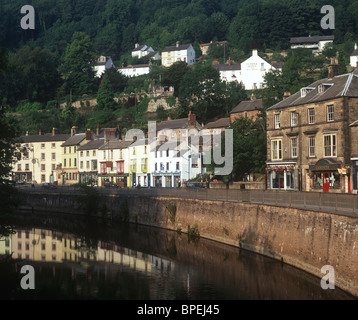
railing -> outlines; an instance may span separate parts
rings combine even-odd
[[[217,189],[196,188],[97,188],[101,194],[111,194],[139,196],[145,196],[168,197],[218,201],[241,202],[256,204],[269,205],[319,211],[333,213],[358,217],[358,195],[354,194],[329,193],[315,192],[280,191],[264,190]],[[75,189],[71,186],[59,186],[55,189],[49,189],[41,187],[37,187],[33,188],[29,187],[25,188],[20,187],[19,189],[30,192],[50,192],[73,193]]]

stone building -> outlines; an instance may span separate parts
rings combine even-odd
[[[243,101],[238,104],[230,113],[230,122],[234,122],[236,118],[241,117],[247,118],[255,120],[263,109],[263,100],[261,99],[257,99],[253,96],[250,97],[252,98],[248,101]]]
[[[304,88],[267,109],[267,189],[274,189],[352,193],[352,178],[355,173],[355,181],[353,187],[357,188],[357,167],[352,171],[352,159],[358,159],[358,152],[356,144],[356,129],[354,124],[358,117],[358,76],[354,73],[350,73],[336,76],[338,66],[332,63],[329,68],[329,78],[319,80]],[[353,143],[355,148],[351,148]]]

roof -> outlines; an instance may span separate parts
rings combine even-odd
[[[310,103],[314,103],[322,101],[329,100],[341,97],[358,97],[358,76],[353,73],[350,73],[336,76],[331,79],[326,78],[316,81],[305,88],[312,88],[310,92],[307,92],[306,97],[301,97],[301,91],[299,91],[285,99],[270,107],[268,110],[277,109]],[[325,85],[326,89],[324,92],[320,93],[318,91],[318,87],[321,85]]]
[[[182,44],[184,45],[175,46],[171,46],[165,47],[162,51],[162,52],[177,51],[186,50],[192,45],[190,44]]]
[[[135,141],[130,145],[132,147],[145,145],[148,144],[148,139],[139,139]]]
[[[117,149],[123,149],[129,147],[133,141],[129,141],[119,140],[115,139],[117,140],[110,140],[104,144],[98,149],[100,150]]]
[[[147,45],[138,45],[137,47],[132,50],[132,52],[137,51],[141,51],[141,50],[149,48]]]
[[[157,124],[156,129],[157,131],[165,129],[174,129],[183,128],[187,126],[188,122],[188,118],[181,118],[183,119],[179,119],[163,121]]]
[[[237,70],[241,70],[241,64],[213,64],[212,66],[219,71],[224,71]]]
[[[221,118],[215,121],[210,122],[205,125],[204,127],[205,129],[220,128],[225,128],[230,126],[230,118],[228,117],[226,118]]]
[[[277,62],[273,62],[269,63],[272,64],[270,65],[277,69],[282,69],[283,67],[283,63]]]
[[[358,54],[358,49],[355,49],[351,54],[351,56],[357,56]]]
[[[294,37],[290,39],[290,43],[292,44],[309,43],[317,43],[320,41],[333,41],[334,39],[334,35],[329,35],[327,36],[317,36],[299,37]]]
[[[125,67],[120,68],[120,70],[127,69],[147,68],[151,65],[147,64],[139,64],[137,65],[129,65]]]
[[[72,136],[64,142],[61,146],[73,146],[77,145],[82,142],[85,138],[85,133],[80,133]]]
[[[263,100],[261,99],[254,99],[256,100],[243,101],[238,104],[230,113],[239,113],[243,112],[248,111],[258,110],[263,108]]]
[[[98,139],[92,140],[86,144],[83,145],[78,148],[77,147],[77,151],[89,150],[98,149],[104,144],[104,139],[102,138]]]
[[[39,135],[35,135],[21,136],[16,140],[19,142],[27,143],[44,142],[52,142],[65,141],[72,135],[68,134],[57,134],[53,135],[49,133],[50,134]]]

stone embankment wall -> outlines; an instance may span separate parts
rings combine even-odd
[[[307,210],[238,202],[217,201],[156,197],[122,196],[115,194],[108,194],[99,196],[99,214],[103,214],[110,218],[124,219],[141,224],[181,231],[188,232],[188,226],[192,227],[197,226],[200,236],[255,252],[280,260],[322,278],[321,268],[326,265],[333,266],[335,273],[335,285],[358,297],[358,229],[357,218]],[[51,193],[47,194],[35,193],[21,193],[22,205],[28,209],[85,214],[84,206],[75,194],[67,194]]]

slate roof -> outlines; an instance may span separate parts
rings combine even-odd
[[[184,45],[174,46],[170,46],[166,47],[161,51],[164,52],[179,51],[183,50],[187,50],[191,45],[192,44],[182,44]]]
[[[101,150],[116,149],[124,149],[128,147],[132,144],[133,141],[115,140],[110,140],[104,144],[100,147],[97,149]]]
[[[146,45],[139,45],[139,46],[133,49],[132,52],[137,51],[141,51],[139,50],[150,48]]]
[[[17,138],[17,142],[27,143],[40,142],[52,142],[65,141],[72,135],[68,134],[57,134],[53,135],[49,133],[49,134],[40,135],[36,135],[20,136],[21,137]]]
[[[204,127],[205,129],[220,128],[225,128],[230,126],[230,118],[228,117],[226,118],[221,118],[215,121],[210,122],[205,125]]]
[[[104,143],[104,139],[102,138],[98,139],[92,140],[86,144],[83,145],[78,148],[77,147],[77,151],[90,150],[99,149]]]
[[[241,70],[241,64],[230,64],[232,65],[226,64],[219,64],[215,65],[216,64],[212,65],[214,68],[220,71],[224,71],[237,70]]]
[[[341,97],[358,97],[358,76],[353,73],[349,73],[334,77],[331,79],[326,78],[317,81],[306,87],[308,88],[312,88],[312,91],[308,92],[305,97],[301,97],[301,91],[299,91],[285,99],[270,107],[268,110],[277,109],[293,106],[319,102],[322,101],[329,100]],[[326,90],[321,93],[318,92],[318,88],[320,84],[326,84]]]
[[[72,136],[64,142],[61,146],[73,146],[77,145],[82,142],[85,138],[85,133],[80,133]]]
[[[256,100],[243,101],[238,104],[230,113],[239,113],[247,111],[251,111],[261,109],[263,108],[263,100],[261,99],[254,99]]]
[[[333,35],[330,35],[326,36],[318,36],[300,37],[294,37],[290,39],[290,43],[292,44],[309,43],[317,43],[320,41],[325,41],[334,40],[334,36]]]
[[[351,56],[357,56],[358,54],[358,49],[355,49],[351,54]]]

